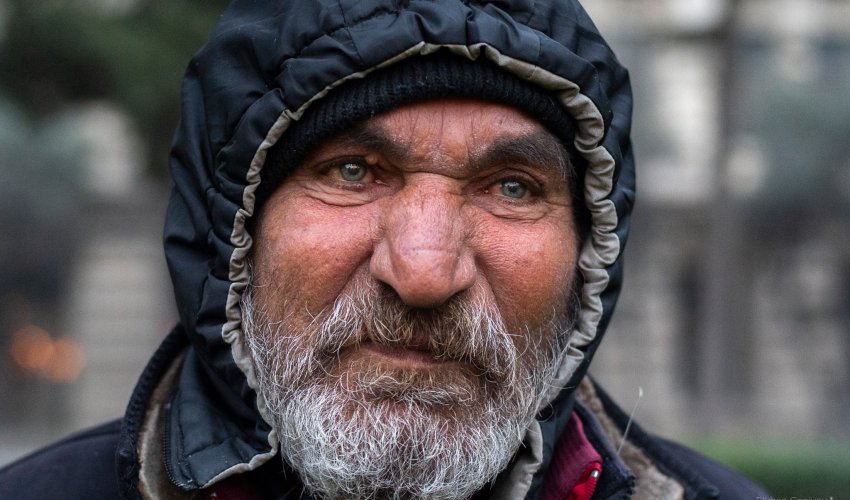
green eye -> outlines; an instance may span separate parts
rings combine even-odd
[[[353,182],[362,181],[366,177],[367,171],[367,167],[356,163],[345,163],[339,167],[340,176],[343,180]]]
[[[524,197],[528,190],[527,186],[523,183],[519,181],[515,180],[505,180],[501,182],[501,193],[505,196],[512,198],[520,199]]]

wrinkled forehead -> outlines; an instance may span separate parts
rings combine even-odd
[[[474,99],[438,99],[405,105],[384,112],[354,125],[318,145],[308,161],[324,150],[343,147],[356,150],[373,151],[389,158],[404,160],[428,160],[438,163],[443,156],[452,163],[462,162],[472,164],[499,158],[528,160],[529,164],[545,164],[562,163],[564,169],[569,165],[564,145],[538,121],[521,110],[506,105]]]
[[[535,118],[518,108],[491,100],[459,97],[455,98],[438,98],[411,103],[386,110],[365,121],[389,131],[395,130],[412,132],[423,126],[429,130],[438,129],[465,130],[472,132],[497,131],[501,134],[514,135],[528,134],[543,129],[543,125]]]

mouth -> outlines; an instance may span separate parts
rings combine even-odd
[[[366,360],[371,360],[396,365],[400,368],[416,369],[431,368],[438,366],[443,367],[454,364],[459,364],[459,361],[452,360],[438,359],[426,346],[420,345],[397,346],[380,343],[369,340],[361,343],[351,354]]]
[[[352,345],[340,351],[338,370],[339,380],[354,396],[366,401],[380,401],[384,403],[401,403],[405,405],[426,405],[430,407],[456,406],[480,399],[486,391],[484,378],[480,376],[470,364],[456,359],[443,359],[427,348],[412,344],[395,345],[367,340],[357,345]]]

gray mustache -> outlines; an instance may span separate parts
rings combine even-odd
[[[357,286],[350,292],[339,297],[327,312],[318,314],[311,325],[315,333],[311,340],[317,352],[328,359],[337,357],[345,349],[358,347],[366,341],[388,346],[425,352],[438,360],[468,363],[483,375],[499,379],[513,372],[519,353],[514,341],[518,336],[508,332],[496,308],[490,304],[458,295],[438,309],[415,309],[408,306],[392,293],[381,292],[374,286]]]

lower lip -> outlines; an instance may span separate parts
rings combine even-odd
[[[372,342],[364,342],[359,347],[358,351],[368,356],[374,356],[413,368],[422,367],[445,366],[449,364],[456,363],[455,361],[446,361],[437,359],[429,352],[396,347]]]

